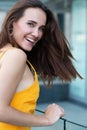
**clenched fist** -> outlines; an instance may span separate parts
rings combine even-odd
[[[58,105],[54,103],[50,105],[46,108],[45,113],[45,115],[44,116],[48,119],[49,125],[53,125],[55,122],[56,124],[56,122],[60,117],[64,116],[64,109],[62,108]]]

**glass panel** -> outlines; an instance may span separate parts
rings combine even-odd
[[[76,125],[68,122],[66,122],[66,130],[87,130],[87,128]]]
[[[6,14],[6,12],[2,11],[0,11],[0,29],[1,31],[1,26],[3,21]]]
[[[86,78],[85,80],[86,74],[86,12],[87,8],[86,10],[87,3],[86,5],[86,0],[73,0],[72,7],[72,45],[73,51],[72,51],[74,56],[76,59],[75,65],[80,74],[85,78],[82,80],[78,78],[74,81],[72,82],[70,92],[71,97],[73,98],[73,97],[78,100],[80,99],[79,97],[81,97],[81,100],[83,97],[83,99],[86,98],[85,92],[86,88]]]

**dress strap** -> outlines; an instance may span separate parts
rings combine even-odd
[[[6,49],[2,51],[1,50],[0,56],[0,60],[1,58],[4,54],[5,54],[8,49],[9,48]]]
[[[30,66],[34,73],[35,80],[37,78],[37,74],[35,69],[28,59],[27,58],[27,62]]]
[[[34,72],[36,72],[36,71],[33,66],[27,58],[27,63],[30,65]]]

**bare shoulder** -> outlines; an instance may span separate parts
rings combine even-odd
[[[13,59],[15,63],[17,61],[20,62],[26,62],[27,57],[25,52],[23,50],[16,48],[12,48],[8,50],[7,50],[2,59],[2,61],[5,61],[9,59],[13,61]]]

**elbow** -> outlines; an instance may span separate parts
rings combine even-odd
[[[6,111],[6,107],[4,106],[0,106],[0,122],[5,122],[7,116]]]

